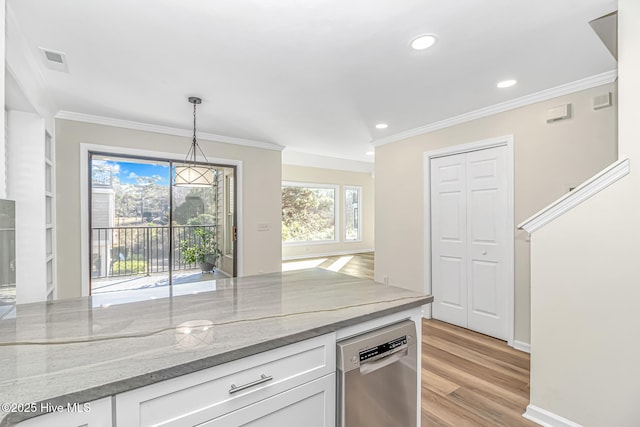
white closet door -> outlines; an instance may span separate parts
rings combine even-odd
[[[507,316],[508,298],[508,256],[507,237],[508,233],[507,210],[507,163],[505,146],[471,152],[466,154],[467,176],[467,224],[468,236],[467,240],[468,316],[468,328],[506,341],[508,332]]]
[[[460,326],[467,327],[467,273],[468,269],[466,263],[467,239],[466,202],[466,159],[465,154],[431,159],[431,189],[432,255],[432,292],[435,298],[432,306],[434,318]]]
[[[508,332],[508,249],[507,152],[506,147],[498,147],[431,159],[431,230],[433,314],[434,318],[506,340]]]

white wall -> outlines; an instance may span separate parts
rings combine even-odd
[[[7,178],[6,173],[6,156],[5,133],[5,116],[4,111],[0,118],[0,198],[6,198],[6,182]],[[0,0],[0,49],[3,59],[5,56],[5,45],[6,11],[5,0]],[[5,67],[0,67],[0,95],[4,101],[5,98]],[[5,110],[6,108],[6,101],[5,103]]]
[[[640,278],[637,268],[640,258],[640,146],[640,3],[636,0],[619,0],[619,150],[622,158],[630,158],[631,170],[629,175],[533,234],[531,255],[532,275],[532,320],[531,405],[585,426],[605,426],[628,427],[640,425],[640,342],[637,338],[640,321]]]
[[[508,135],[514,136],[515,174],[515,225],[520,222],[615,160],[617,156],[616,141],[616,107],[596,111],[592,110],[592,97],[608,92],[616,93],[615,84],[608,84],[414,137],[376,148],[375,224],[376,246],[375,278],[379,281],[387,275],[391,284],[420,291],[425,289],[424,268],[423,153],[437,149]],[[526,233],[516,230],[515,254],[515,341],[530,343],[530,301],[529,244]],[[570,102],[573,108],[572,119],[550,124],[546,123],[547,109]]]
[[[4,123],[4,113],[2,119],[2,140],[8,132],[8,137],[0,151],[0,197],[5,196],[16,201],[16,289],[18,302],[23,303],[44,300],[47,295],[47,262],[50,262],[51,270],[55,271],[55,258],[48,261],[46,257],[44,154],[45,146],[45,131],[53,135],[53,116],[58,109],[49,95],[43,75],[38,68],[36,59],[18,25],[10,6],[4,1],[0,1],[3,28],[1,40],[5,61],[2,71],[2,91],[8,116],[8,123]]]
[[[282,180],[305,183],[333,184],[339,186],[339,202],[338,206],[340,218],[339,222],[341,230],[339,230],[340,241],[336,243],[328,243],[297,245],[283,245],[283,258],[288,259],[321,255],[351,253],[370,251],[374,250],[374,180],[371,173],[363,172],[352,172],[341,170],[291,165],[283,165],[282,172]],[[347,242],[343,241],[344,216],[343,195],[345,186],[356,186],[362,188],[362,199],[363,203],[362,216],[362,241]]]
[[[81,296],[81,272],[79,260],[88,254],[81,254],[81,201],[80,180],[89,179],[80,175],[80,143],[108,146],[143,149],[152,157],[154,152],[175,153],[184,156],[190,144],[189,138],[136,130],[64,120],[56,120],[57,202],[58,298]],[[281,153],[277,151],[200,140],[199,144],[208,158],[234,159],[242,161],[243,179],[242,187],[243,203],[242,221],[239,225],[239,255],[242,259],[243,275],[281,271]],[[258,224],[269,224],[269,231],[258,231]]]

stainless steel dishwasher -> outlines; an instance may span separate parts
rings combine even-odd
[[[415,324],[411,321],[405,321],[338,342],[337,347],[337,363],[338,377],[337,386],[338,410],[337,421],[338,427],[385,427],[389,426],[408,427],[416,427],[417,409],[417,380],[416,335]]]

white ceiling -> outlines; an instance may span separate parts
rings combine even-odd
[[[59,110],[185,129],[192,127],[192,107],[186,100],[188,96],[200,96],[204,103],[198,107],[198,131],[287,146],[287,150],[369,162],[373,141],[479,109],[616,69],[616,62],[587,22],[617,9],[617,1],[601,0],[144,0],[6,0],[38,63]],[[67,54],[69,74],[45,68],[39,46]],[[411,38],[421,33],[437,33],[438,43],[427,51],[412,51],[408,45]],[[496,89],[497,81],[514,77],[520,84],[508,89]],[[388,130],[374,129],[377,122],[389,123]]]

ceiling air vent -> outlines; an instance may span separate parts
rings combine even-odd
[[[45,65],[48,68],[56,71],[67,72],[69,71],[66,57],[65,53],[41,47],[39,48],[43,55],[42,57]]]

